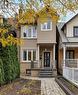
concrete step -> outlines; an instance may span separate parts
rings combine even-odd
[[[52,71],[52,69],[42,69],[41,71],[40,69],[39,76],[40,77],[52,77],[53,76]]]
[[[40,73],[52,73],[52,71],[40,71]]]
[[[39,75],[40,78],[48,78],[53,77],[53,75]]]

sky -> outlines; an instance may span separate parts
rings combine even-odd
[[[65,22],[66,22],[71,19],[71,18],[77,14],[77,13],[78,12],[74,13],[69,12],[69,14],[68,12],[66,16],[62,16],[60,20],[60,21]]]

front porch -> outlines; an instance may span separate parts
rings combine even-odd
[[[38,60],[37,58],[38,62],[38,68],[51,68],[49,69],[55,68],[55,62],[56,64],[55,55],[55,44],[40,44],[39,46],[38,44],[38,49],[37,56]]]
[[[61,69],[59,69],[61,72],[64,78],[65,78],[71,82],[78,86],[78,47],[73,46],[72,48],[71,45],[69,46],[64,46],[60,51],[60,57],[61,57],[59,61],[60,62],[62,63],[59,63],[59,68]]]

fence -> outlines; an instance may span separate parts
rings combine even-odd
[[[65,78],[78,86],[78,59],[69,59],[65,60],[63,67],[63,77],[65,77]]]

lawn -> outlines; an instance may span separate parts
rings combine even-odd
[[[5,85],[0,88],[0,95],[41,95],[41,81],[37,80],[33,80],[23,79],[19,79],[15,81],[10,84]]]

